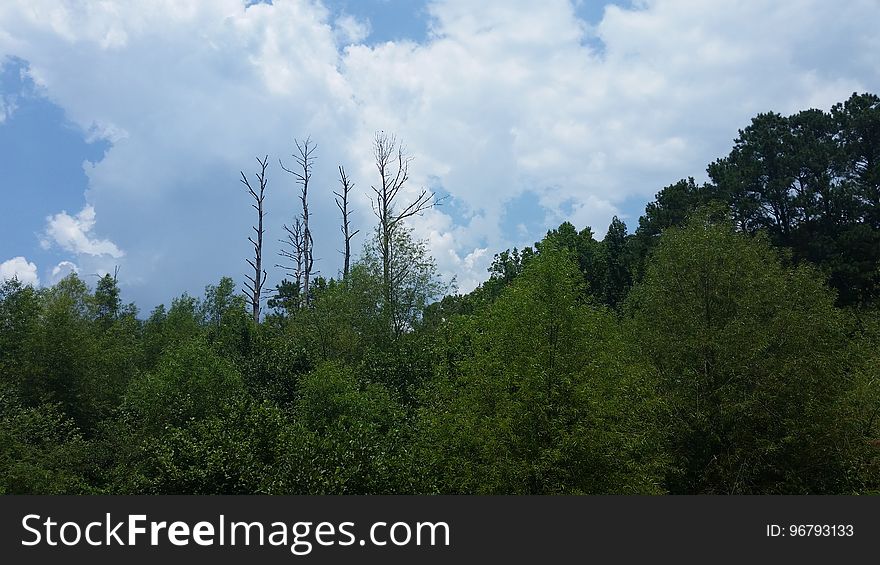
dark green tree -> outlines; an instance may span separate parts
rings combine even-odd
[[[458,368],[428,386],[421,418],[425,460],[434,467],[440,493],[518,494],[659,492],[663,465],[658,427],[654,420],[656,401],[648,370],[629,354],[612,315],[586,304],[583,279],[572,254],[547,245],[484,315],[476,316],[460,330],[469,332],[473,353],[458,360]]]
[[[735,232],[729,223],[714,224],[706,213],[694,217],[685,229],[668,229],[653,255],[643,282],[631,292],[627,306],[633,320],[633,343],[657,369],[671,430],[669,448],[675,465],[666,482],[673,493],[817,493],[848,492],[856,486],[849,471],[856,455],[850,448],[866,442],[860,431],[839,420],[841,404],[854,386],[847,353],[847,324],[817,272],[807,267],[785,268],[765,238],[754,239]]]
[[[614,308],[625,298],[632,284],[631,263],[627,244],[628,238],[626,225],[615,215],[602,242],[602,248],[605,266],[605,274],[603,287],[604,293],[604,301],[609,307]]]

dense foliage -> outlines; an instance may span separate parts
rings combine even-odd
[[[657,193],[632,235],[616,217],[602,240],[565,222],[533,247],[496,254],[488,280],[472,293],[445,295],[425,246],[404,229],[394,232],[393,274],[387,276],[374,239],[341,280],[313,279],[306,302],[293,281],[278,285],[267,316],[255,324],[246,301],[228,277],[207,287],[203,297],[181,296],[141,318],[133,305],[123,305],[116,279],[108,274],[91,289],[74,274],[50,288],[37,289],[12,280],[0,285],[0,493],[310,493],[314,494],[411,493],[870,493],[880,489],[880,98],[855,95],[827,113],[812,109],[789,117],[763,113],[741,132],[730,155],[709,165],[710,184],[682,180]]]

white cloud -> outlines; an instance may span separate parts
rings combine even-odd
[[[72,273],[79,273],[79,268],[74,262],[64,260],[58,263],[51,271],[51,281],[53,285]]]
[[[0,263],[0,282],[16,278],[22,283],[37,286],[40,284],[39,278],[37,272],[37,266],[32,262],[27,261],[24,257],[19,256]]]
[[[371,23],[367,20],[362,20],[347,14],[345,14],[336,19],[335,23],[336,35],[341,45],[348,45],[358,43],[366,39],[371,34]]]
[[[543,208],[533,212],[538,219],[588,222],[601,237],[613,214],[622,214],[628,203],[648,199],[663,186],[691,174],[699,178],[707,163],[728,152],[738,129],[759,111],[792,112],[810,106],[827,107],[857,91],[880,91],[880,46],[875,29],[880,7],[876,1],[760,0],[718,3],[687,0],[642,0],[629,9],[609,5],[600,21],[589,27],[577,18],[571,2],[437,0],[429,3],[430,37],[425,43],[403,42],[362,45],[367,23],[334,16],[321,2],[282,0],[245,7],[241,0],[62,3],[46,0],[9,0],[0,4],[0,52],[29,60],[31,75],[84,131],[115,142],[103,161],[86,169],[90,180],[88,199],[102,211],[101,229],[127,251],[126,273],[159,288],[150,300],[167,300],[170,293],[198,290],[212,278],[243,273],[251,211],[237,183],[238,169],[251,170],[254,155],[270,153],[269,226],[271,241],[295,210],[294,183],[276,167],[276,157],[291,153],[293,137],[310,134],[319,145],[313,206],[317,250],[324,275],[336,274],[339,246],[336,213],[329,194],[337,164],[345,164],[358,186],[356,223],[365,235],[372,220],[367,197],[375,175],[370,148],[375,130],[395,131],[414,153],[411,190],[437,183],[454,198],[460,218],[443,206],[412,223],[419,235],[429,238],[442,270],[457,274],[462,291],[485,278],[485,266],[495,251],[536,240],[548,227],[504,214],[507,203],[531,191]],[[89,220],[61,214],[58,231],[71,250],[122,255],[117,245],[89,234]]]
[[[7,118],[11,116],[11,115],[14,110],[14,105],[9,102],[4,96],[0,96],[0,124],[3,124]]]
[[[46,218],[47,223],[41,244],[46,250],[54,244],[68,251],[81,255],[101,256],[105,255],[115,258],[121,258],[124,254],[111,240],[93,238],[91,234],[94,227],[96,214],[93,206],[87,205],[75,216],[70,216],[65,211]]]

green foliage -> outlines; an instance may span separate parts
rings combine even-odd
[[[119,315],[122,307],[120,297],[120,291],[118,287],[116,279],[107,274],[100,278],[97,284],[92,301],[92,305],[95,318],[104,326],[111,324]]]
[[[127,392],[123,406],[127,419],[138,426],[142,430],[155,433],[170,425],[182,425],[189,421],[199,419],[213,413],[230,400],[242,394],[244,385],[233,364],[219,355],[202,340],[196,339],[181,344],[177,347],[166,351],[155,371],[141,376],[132,382]]]
[[[417,462],[412,456],[412,429],[405,412],[383,385],[358,379],[351,371],[336,365],[324,364],[303,381],[301,397],[296,409],[296,415],[305,446],[300,466],[304,491],[314,494],[381,494],[414,492],[419,489]]]
[[[42,404],[32,407],[24,407],[9,389],[0,389],[0,494],[55,494],[90,493],[93,489],[88,480],[87,474],[89,466],[88,458],[90,446],[83,438],[76,426],[61,410],[57,404]]]
[[[583,302],[582,276],[568,253],[547,246],[484,316],[475,316],[467,329],[473,341],[472,356],[463,359],[451,378],[439,379],[429,388],[421,419],[425,456],[437,470],[439,492],[516,493],[567,493],[658,492],[662,457],[656,450],[658,432],[653,419],[655,401],[649,374],[626,353],[612,316]]]
[[[628,309],[632,316],[634,342],[657,369],[670,427],[669,448],[675,464],[667,480],[671,491],[682,493],[761,493],[845,492],[853,487],[847,469],[851,464],[849,446],[865,442],[856,431],[838,420],[839,403],[854,387],[847,356],[847,323],[815,271],[805,267],[785,268],[766,240],[736,234],[728,224],[716,224],[698,214],[684,230],[667,230],[653,256],[644,280],[630,295]]]
[[[30,373],[29,367],[34,361],[31,354],[31,345],[35,342],[39,329],[39,315],[41,308],[41,297],[33,287],[23,285],[16,279],[11,279],[0,285],[0,378],[14,384],[20,390],[28,386],[24,376]]]
[[[792,247],[795,259],[813,262],[826,270],[842,304],[870,304],[880,297],[880,140],[880,97],[854,94],[845,103],[836,105],[830,113],[810,109],[788,117],[772,113],[758,115],[747,128],[741,131],[729,156],[710,165],[709,172],[720,197],[728,203],[737,226],[747,232],[766,231],[774,245]]]
[[[760,114],[740,133],[729,155],[708,166],[711,183],[698,186],[692,178],[665,187],[647,207],[634,234],[615,216],[603,239],[566,221],[532,246],[497,253],[486,281],[471,293],[447,295],[426,245],[400,224],[373,239],[342,280],[313,277],[306,302],[297,282],[281,281],[269,303],[274,312],[255,322],[230,277],[207,286],[202,298],[184,294],[140,320],[136,307],[125,303],[115,276],[102,276],[91,288],[74,274],[45,289],[10,281],[0,283],[0,493],[204,494],[553,493],[880,493],[880,98],[855,94],[828,112],[809,110],[792,115]]]
[[[314,351],[317,359],[324,361],[340,360],[355,364],[361,357],[365,349],[387,342],[387,327],[383,316],[381,280],[374,266],[358,261],[351,268],[348,279],[343,281],[329,280],[315,296],[308,310],[299,311],[291,323],[296,332],[307,337],[309,350]]]
[[[441,297],[448,287],[441,282],[437,273],[436,263],[427,251],[426,242],[414,238],[411,230],[401,225],[393,230],[391,245],[393,252],[390,258],[390,287],[386,289],[379,287],[383,291],[378,297],[379,308],[390,340],[395,340],[405,333],[413,329],[420,321],[425,308],[430,302]],[[374,281],[383,281],[383,266],[380,248],[381,236],[378,234],[366,243],[359,263]]]
[[[615,216],[610,225],[607,233],[602,242],[602,249],[604,253],[604,268],[605,272],[603,288],[604,294],[604,301],[609,307],[614,308],[625,298],[632,284],[631,261],[628,256],[627,241],[627,229],[625,224]]]
[[[133,453],[135,465],[119,469],[116,473],[115,490],[142,494],[285,494],[283,479],[277,476],[277,470],[286,461],[290,442],[294,439],[281,411],[270,403],[256,403],[244,397],[229,399],[210,413],[178,425],[168,425],[160,434],[147,436]]]
[[[298,284],[285,278],[275,288],[275,294],[271,296],[267,302],[267,306],[279,314],[286,315],[291,315],[296,311],[300,304],[301,300],[301,290]]]
[[[241,371],[246,385],[253,398],[269,400],[281,407],[287,407],[295,400],[301,377],[314,369],[314,356],[311,349],[294,330],[287,331],[264,324],[259,328],[252,345],[252,352],[241,366]]]
[[[660,236],[667,228],[684,225],[692,213],[699,208],[715,205],[714,210],[726,206],[726,200],[720,200],[713,187],[707,185],[697,186],[692,177],[667,186],[656,194],[654,201],[648,203],[644,215],[640,217],[639,224],[629,245],[633,261],[633,275],[636,280],[640,280],[643,275],[648,256],[659,240]],[[727,214],[721,213],[722,218]]]

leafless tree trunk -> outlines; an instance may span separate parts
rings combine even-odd
[[[437,204],[435,194],[423,188],[415,199],[398,212],[395,208],[395,200],[408,180],[408,167],[413,158],[405,154],[402,144],[399,144],[394,136],[389,136],[382,132],[377,132],[374,141],[374,156],[380,179],[380,186],[371,186],[375,195],[372,201],[372,208],[379,221],[378,231],[379,245],[383,271],[383,296],[387,313],[390,318],[391,330],[396,335],[397,331],[394,289],[395,274],[393,260],[395,231],[403,220],[422,213]]]
[[[249,193],[254,200],[252,207],[257,210],[258,218],[258,224],[252,227],[256,234],[256,240],[249,235],[248,239],[254,247],[254,259],[247,258],[247,262],[254,270],[254,276],[246,275],[245,286],[249,293],[249,299],[251,303],[254,322],[259,324],[263,288],[267,276],[266,272],[262,267],[262,255],[264,230],[263,223],[265,214],[264,207],[265,190],[268,182],[266,172],[268,165],[268,154],[263,160],[257,159],[260,166],[260,172],[254,175],[260,187],[255,191],[244,172],[240,171],[242,183],[246,186]]]
[[[350,231],[350,224],[348,202],[348,196],[354,185],[347,176],[343,166],[339,166],[340,182],[342,186],[341,192],[333,192],[336,197],[335,202],[342,215],[342,223],[341,228],[344,238],[344,251],[343,280],[347,281],[349,277],[351,250],[350,252],[350,245],[351,239],[361,230]]]
[[[297,290],[301,292],[302,286],[304,259],[303,231],[301,217],[297,216],[292,228],[285,224],[282,226],[286,233],[286,238],[280,241],[284,247],[280,248],[279,255],[285,259],[292,261],[290,264],[276,264],[276,266],[285,270],[293,276],[295,280]]]
[[[313,257],[313,240],[309,225],[310,214],[308,207],[308,189],[314,163],[314,153],[316,146],[311,142],[309,137],[302,142],[295,139],[297,153],[292,155],[297,166],[295,170],[286,167],[281,162],[281,167],[288,173],[292,174],[301,188],[300,197],[302,208],[301,218],[302,228],[302,299],[305,306],[309,305],[309,286],[314,262]]]

